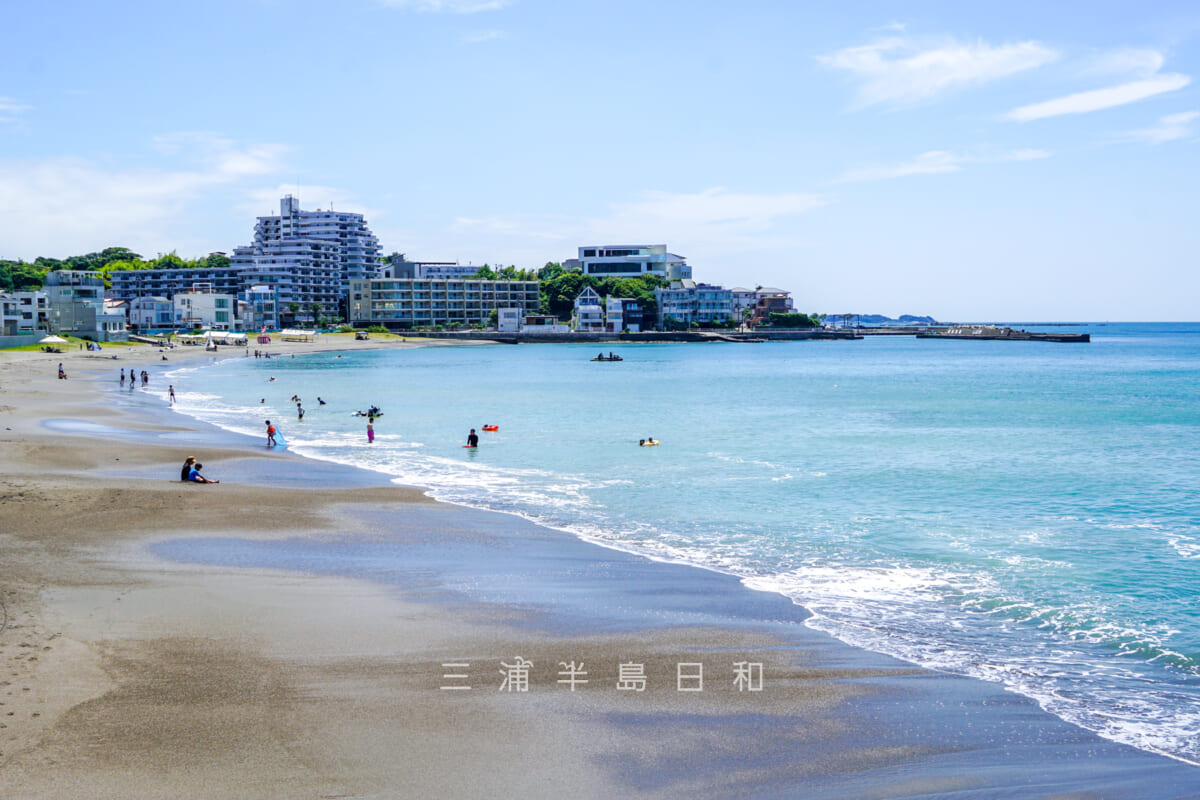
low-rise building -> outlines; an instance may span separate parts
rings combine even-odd
[[[378,278],[351,282],[349,300],[349,318],[352,325],[380,324],[400,328],[425,327],[447,325],[486,325],[493,310],[516,308],[523,314],[536,313],[540,305],[538,281],[437,280]]]
[[[498,309],[497,322],[497,331],[515,333],[519,331],[521,324],[521,309],[517,308],[503,308]]]
[[[48,324],[55,333],[72,335],[97,341],[127,341],[126,313],[109,313],[104,308],[104,282],[99,272],[89,271],[57,270],[47,274],[44,288],[48,306]]]
[[[182,328],[205,328],[221,331],[237,330],[236,308],[237,297],[229,294],[213,292],[206,287],[196,286],[193,291],[176,293],[172,300],[175,326]]]
[[[464,279],[474,275],[479,271],[480,267],[473,265],[462,265],[455,262],[432,262],[410,261],[402,254],[390,258],[386,266],[380,269],[375,277],[384,278],[413,279]]]
[[[164,330],[174,328],[174,305],[170,299],[160,296],[150,296],[146,297],[138,297],[128,301],[129,324],[132,329],[141,332],[155,330]]]
[[[47,294],[41,291],[28,291],[24,292],[0,292],[0,334],[9,336],[30,334],[40,331],[48,330],[49,322],[49,306]]]
[[[597,245],[578,247],[578,258],[563,261],[564,268],[590,276],[626,278],[653,275],[670,280],[690,279],[692,275],[691,267],[687,265],[685,257],[669,253],[665,244],[651,245]]]
[[[520,329],[521,334],[545,335],[558,334],[569,334],[571,330],[570,325],[563,323],[556,317],[552,315],[526,315]]]
[[[756,326],[769,324],[771,314],[776,313],[787,314],[794,313],[793,303],[788,293],[764,294],[759,295],[751,323]]]
[[[641,331],[642,321],[642,311],[641,304],[636,300],[629,298],[620,298],[609,295],[605,300],[605,331],[612,333],[618,333],[624,331],[636,333]]]
[[[733,293],[729,290],[715,285],[700,283],[690,280],[674,281],[669,287],[655,290],[655,296],[658,308],[657,324],[660,329],[669,328],[676,325],[709,324],[729,321],[734,318]]]

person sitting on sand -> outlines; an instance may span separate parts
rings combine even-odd
[[[216,479],[208,479],[201,475],[202,464],[198,463],[195,463],[189,472],[188,481],[193,482],[215,484],[220,482]]]
[[[188,481],[191,470],[196,461],[195,457],[188,456],[186,459],[181,469],[180,478],[181,481]]]

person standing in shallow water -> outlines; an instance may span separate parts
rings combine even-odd
[[[270,420],[266,420],[267,447],[272,447],[276,446],[276,428],[272,425]]]
[[[368,421],[367,426],[367,437],[369,443],[374,443],[375,435],[372,421]]]
[[[467,440],[467,447],[474,448],[478,447],[478,436],[476,433],[475,429],[471,428]]]

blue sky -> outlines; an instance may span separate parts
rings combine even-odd
[[[299,193],[303,207],[362,211],[385,248],[419,259],[534,266],[571,257],[583,243],[665,243],[688,258],[698,279],[725,284],[788,287],[804,311],[932,314],[940,319],[1195,320],[1200,296],[1198,193],[1200,7],[1194,3],[1020,2],[547,2],[540,0],[380,0],[138,3],[7,4],[0,71],[0,258],[61,257],[121,244],[148,256],[172,250],[188,258],[249,243],[255,216],[276,212],[282,193]]]

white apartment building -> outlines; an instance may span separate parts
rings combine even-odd
[[[631,278],[649,274],[671,280],[691,279],[692,271],[684,257],[668,252],[665,244],[651,245],[595,245],[578,247],[578,258],[565,260],[563,265],[566,269],[597,277]]]
[[[172,299],[175,326],[182,328],[205,328],[228,331],[237,329],[236,309],[237,297],[233,295],[213,292],[197,285],[193,291],[176,293]]]
[[[374,279],[380,266],[378,241],[361,214],[329,210],[303,211],[297,198],[289,195],[281,199],[279,216],[257,217],[253,244],[234,249],[231,266],[238,276],[238,293],[250,303],[245,293],[252,285],[269,285],[275,287],[278,321],[292,324],[300,320],[312,322],[321,314],[338,316],[351,281]]]
[[[377,278],[369,280],[351,282],[349,298],[349,320],[356,325],[382,324],[402,328],[442,325],[486,325],[493,310],[517,308],[523,314],[535,314],[540,307],[538,281],[431,280]]]
[[[254,243],[247,248],[262,256],[272,243],[308,240],[316,240],[332,244],[342,291],[346,290],[350,281],[374,278],[380,265],[380,254],[378,240],[370,230],[361,214],[329,210],[303,211],[298,198],[288,195],[280,200],[280,215],[257,217]],[[274,258],[297,251],[285,247],[275,249]],[[240,264],[238,254],[235,250],[234,266]],[[248,254],[240,253],[243,259]]]
[[[658,308],[657,324],[660,329],[666,327],[668,318],[684,325],[694,323],[710,323],[734,318],[734,304],[732,291],[719,286],[700,283],[690,280],[675,281],[667,288],[654,290]]]
[[[31,292],[0,292],[0,335],[12,336],[28,334],[49,329],[49,304],[47,294],[41,291]]]

